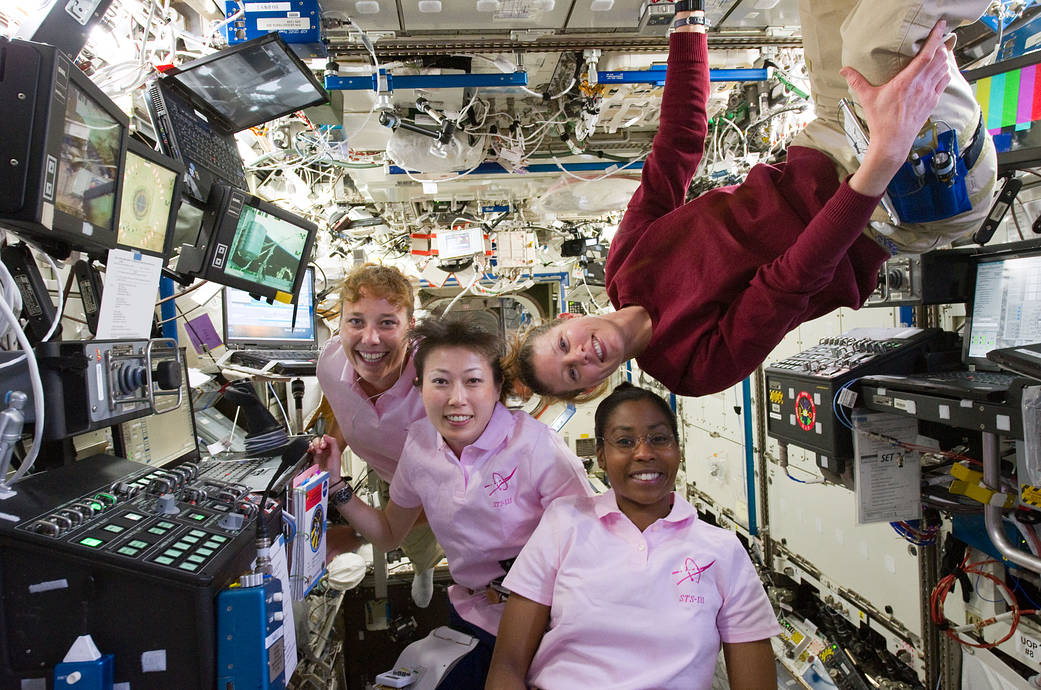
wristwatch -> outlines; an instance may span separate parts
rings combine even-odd
[[[335,507],[345,504],[350,501],[354,494],[354,490],[350,483],[344,480],[344,487],[338,490],[330,492],[328,500],[330,506]]]
[[[704,11],[704,0],[677,0],[674,4],[674,11],[677,13],[681,12]]]
[[[672,29],[676,29],[685,25],[698,25],[707,26],[705,16],[701,14],[696,15],[690,15],[687,17],[675,20],[672,25]]]

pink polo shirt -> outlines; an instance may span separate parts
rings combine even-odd
[[[671,513],[641,532],[617,507],[614,491],[596,496],[563,499],[551,505],[503,583],[511,591],[550,607],[550,624],[530,665],[527,682],[544,690],[576,687],[608,687],[618,690],[711,688],[720,642],[735,643],[763,640],[781,632],[764,589],[744,548],[732,532],[702,523],[688,502],[675,493]]]
[[[450,600],[458,613],[465,620],[495,635],[504,604],[489,604],[482,591],[472,595],[468,590],[484,590],[491,581],[505,573],[498,561],[515,558],[537,526],[545,508],[557,497],[592,494],[583,466],[553,430],[521,411],[511,411],[498,402],[486,429],[478,439],[465,448],[458,459],[426,418],[411,425],[397,471],[390,486],[390,498],[405,509],[422,506],[432,529],[447,558],[455,585],[449,589]]]
[[[411,423],[426,416],[419,390],[413,385],[416,373],[411,356],[404,366],[396,383],[373,401],[359,386],[355,371],[345,355],[339,338],[335,337],[328,342],[317,363],[317,379],[328,401],[349,447],[384,481],[391,482]]]

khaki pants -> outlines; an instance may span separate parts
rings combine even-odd
[[[415,525],[405,537],[402,542],[400,548],[411,561],[416,572],[427,570],[434,567],[443,557],[443,551],[438,543],[434,534],[424,517],[422,522]],[[375,482],[379,492],[381,506],[385,506],[390,499],[389,492],[389,484],[373,473],[370,481]]]
[[[793,145],[808,146],[822,151],[834,160],[841,180],[855,171],[859,165],[846,139],[838,106],[840,98],[852,98],[845,80],[837,71],[844,66],[854,67],[872,84],[878,85],[887,81],[903,68],[917,53],[936,21],[946,19],[949,30],[977,19],[989,5],[989,0],[959,0],[940,2],[909,2],[897,0],[799,0],[805,58],[810,77],[812,98],[817,116],[793,141]],[[923,224],[892,225],[880,207],[866,233],[890,251],[920,253],[964,238],[979,228],[988,211],[996,184],[997,161],[993,143],[988,134],[982,152],[965,180],[973,209],[954,217]],[[931,117],[933,122],[944,123],[958,132],[959,151],[965,151],[979,123],[980,111],[969,85],[961,75],[952,57],[948,63],[952,78]]]

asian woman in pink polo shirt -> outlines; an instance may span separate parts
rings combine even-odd
[[[769,638],[781,631],[753,564],[734,533],[701,522],[691,505],[672,489],[682,456],[678,444],[676,417],[665,400],[649,391],[624,383],[599,404],[595,417],[598,463],[606,472],[613,490],[596,496],[577,496],[559,500],[548,509],[503,583],[509,592],[486,687],[491,690],[596,688],[692,690],[710,688],[721,643],[731,687],[737,690],[776,688],[776,673]]]
[[[503,372],[499,359],[504,346],[500,338],[462,320],[428,320],[414,330],[416,348],[413,359],[427,417],[411,425],[390,488],[390,500],[382,512],[353,497],[351,487],[340,479],[338,443],[326,435],[314,459],[324,464],[332,476],[330,503],[379,549],[394,549],[423,510],[446,555],[455,584],[448,591],[453,610],[452,626],[477,637],[480,642],[442,681],[439,687],[454,690],[483,687],[503,607],[499,594],[489,586],[504,575],[503,562],[515,558],[535,528],[547,506],[556,498],[591,493],[581,462],[552,430],[521,411],[510,411],[502,404]]]

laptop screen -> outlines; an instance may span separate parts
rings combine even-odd
[[[328,94],[308,68],[274,32],[260,37],[187,63],[167,72],[165,78],[177,82],[190,93],[194,101],[204,104],[222,117],[229,132],[237,132],[310,106],[328,102]]]
[[[253,299],[247,292],[229,287],[224,288],[224,327],[225,343],[230,347],[284,347],[305,349],[316,345],[313,269],[306,269],[304,275],[296,305],[279,302],[268,303],[264,300]],[[294,325],[294,308],[297,316]]]
[[[992,349],[1021,346],[1041,341],[1041,254],[1036,251],[1032,254],[990,257],[982,255],[978,259],[971,319],[968,325],[967,362],[983,368],[994,369],[995,365],[985,357]]]

